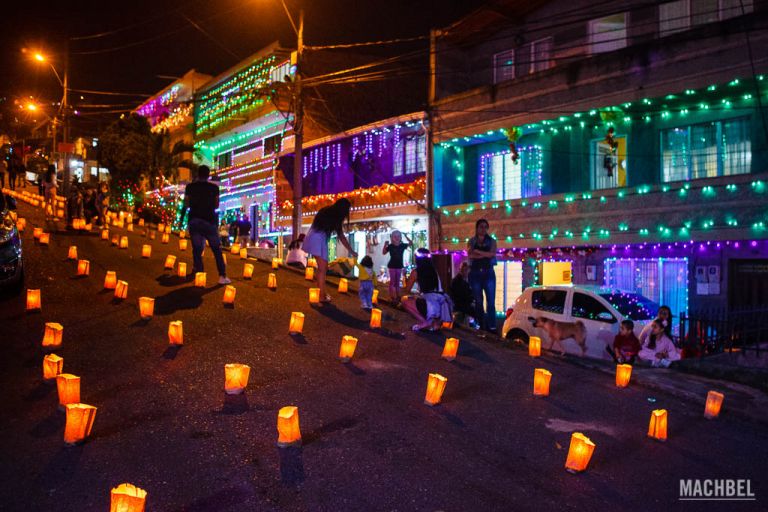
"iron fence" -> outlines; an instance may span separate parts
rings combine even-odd
[[[759,357],[761,353],[761,342],[768,341],[768,308],[732,311],[724,310],[705,310],[693,312],[689,314],[683,313],[679,317],[680,322],[678,344],[690,356],[700,356],[725,352],[742,351],[755,351],[755,355]]]

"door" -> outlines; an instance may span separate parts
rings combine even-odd
[[[574,291],[571,307],[572,322],[582,321],[586,329],[586,356],[596,358],[610,358],[605,349],[605,345],[612,346],[613,340],[618,332],[619,320],[609,308],[598,299],[585,293]],[[581,355],[581,349],[574,340],[568,340],[568,344],[564,344],[568,352]]]
[[[615,140],[618,144],[617,150],[612,152],[610,146],[603,140],[594,141],[593,149],[592,180],[593,190],[602,189],[623,187],[627,186],[627,152],[626,148],[627,142],[626,136],[616,136]]]
[[[729,310],[743,310],[764,308],[768,300],[768,259],[732,259],[730,263],[728,284],[729,292]]]

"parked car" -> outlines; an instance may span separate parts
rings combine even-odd
[[[571,327],[576,328],[581,321],[585,329],[586,350],[583,354],[578,342],[572,338],[561,340],[566,352],[605,360],[610,357],[605,350],[606,345],[611,345],[622,320],[627,319],[633,320],[635,325],[635,334],[639,335],[644,325],[654,319],[658,311],[659,305],[636,293],[597,287],[571,286],[528,287],[517,300],[514,307],[507,311],[507,317],[502,328],[502,337],[527,344],[531,335],[541,337],[543,348],[549,348],[552,341],[546,328],[536,326],[537,320],[541,318],[562,323],[565,330]]]
[[[0,194],[0,289],[10,289],[13,293],[18,293],[23,289],[24,273],[22,255],[22,242],[16,224],[16,201],[12,197]]]

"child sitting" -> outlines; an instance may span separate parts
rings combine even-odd
[[[373,306],[372,303],[373,297],[375,273],[373,269],[373,262],[370,256],[365,255],[359,263],[355,263],[359,273],[359,288],[358,292],[361,303],[361,308],[367,311],[371,310]]]
[[[633,363],[641,348],[640,342],[634,333],[634,324],[632,320],[626,319],[621,322],[619,332],[615,337],[613,344],[613,348],[606,346],[606,350],[612,357],[616,363]]]

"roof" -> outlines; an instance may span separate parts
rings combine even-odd
[[[524,16],[546,4],[552,0],[491,0],[486,4],[441,30],[440,34],[442,38],[454,43],[460,43],[471,39],[478,34],[487,37],[490,32],[494,32],[502,28],[519,23]]]

